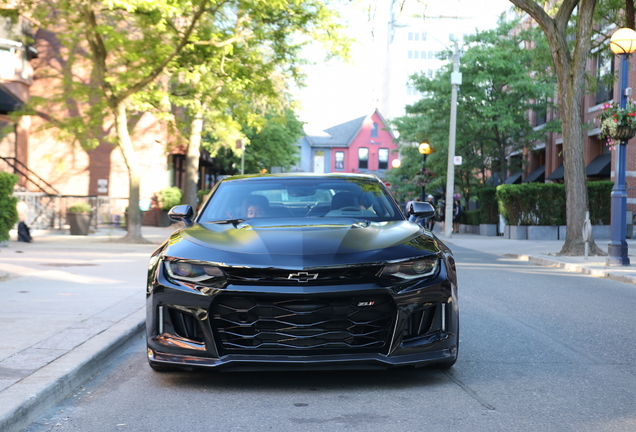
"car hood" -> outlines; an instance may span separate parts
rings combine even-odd
[[[165,253],[170,256],[216,262],[232,265],[269,266],[296,268],[329,265],[387,261],[440,252],[436,240],[432,235],[426,234],[419,225],[406,221],[373,222],[348,218],[313,221],[305,219],[268,219],[264,218],[246,221],[235,225],[231,223],[198,223],[175,232],[170,239]]]

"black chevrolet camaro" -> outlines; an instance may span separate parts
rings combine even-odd
[[[285,174],[230,177],[218,183],[196,215],[189,205],[174,206],[169,216],[185,223],[151,255],[147,285],[147,338],[149,366],[158,371],[176,368],[291,369],[384,368],[399,366],[452,366],[458,357],[459,319],[457,278],[453,254],[442,241],[407,217],[431,217],[434,211],[429,203],[414,202],[405,215],[377,176],[350,174]]]

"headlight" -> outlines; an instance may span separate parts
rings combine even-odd
[[[439,260],[437,256],[429,256],[413,260],[395,263],[387,264],[382,271],[381,276],[398,277],[404,279],[412,279],[426,277],[434,274],[437,270],[439,264]]]
[[[164,260],[165,267],[169,275],[172,279],[193,283],[200,283],[205,281],[209,281],[224,277],[225,275],[219,267],[199,262],[182,260]]]

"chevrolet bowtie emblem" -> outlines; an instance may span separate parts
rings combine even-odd
[[[307,272],[301,272],[297,273],[290,273],[287,279],[303,283],[312,280],[316,280],[318,276],[318,274],[310,274]]]

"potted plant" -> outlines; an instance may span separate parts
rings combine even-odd
[[[67,218],[70,228],[70,235],[89,235],[90,224],[92,217],[92,208],[89,203],[79,202],[68,208],[67,213]]]
[[[4,172],[0,172],[0,246],[7,246],[10,239],[9,232],[18,221],[18,215],[16,206],[17,202],[17,198],[12,197],[14,185],[17,183],[18,178],[16,175]]]
[[[157,226],[164,227],[170,226],[172,222],[168,216],[168,211],[175,206],[181,204],[182,192],[178,187],[174,186],[163,189],[154,195],[153,200],[155,206],[158,210],[157,217]]]
[[[626,141],[636,136],[636,105],[632,101],[628,101],[625,109],[621,109],[613,102],[604,104],[603,111],[596,117],[601,121],[600,128],[602,137],[616,141]]]

